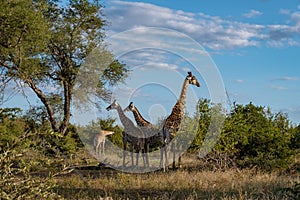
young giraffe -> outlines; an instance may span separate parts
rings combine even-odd
[[[189,84],[198,86],[199,87],[201,86],[195,76],[193,76],[191,72],[188,72],[188,74],[184,81],[182,88],[181,93],[178,100],[172,109],[172,111],[165,121],[163,127],[163,142],[165,146],[164,148],[161,148],[161,164],[160,164],[163,169],[166,170],[168,166],[167,150],[167,146],[176,135],[176,133],[179,129],[183,116],[184,112],[184,108],[186,103],[186,97],[188,86]],[[175,147],[174,149],[175,144],[172,144],[173,158],[173,170],[175,167]],[[178,159],[179,166],[180,166],[181,158],[180,155]],[[163,154],[165,154],[165,162],[163,165]]]
[[[123,166],[125,166],[125,158],[127,141],[129,143],[130,147],[131,156],[132,162],[132,166],[134,166],[133,155],[133,148],[137,154],[136,155],[136,166],[138,166],[138,161],[139,153],[142,149],[142,154],[144,165],[145,166],[147,166],[149,162],[148,163],[148,158],[147,149],[145,149],[145,136],[143,132],[137,127],[134,124],[124,113],[120,105],[114,99],[114,102],[105,109],[108,110],[116,109],[118,113],[120,120],[124,127],[123,136]],[[146,160],[145,158],[146,155]]]
[[[105,153],[105,142],[106,136],[114,134],[114,132],[113,131],[109,131],[101,130],[100,133],[96,134],[94,138],[94,148],[97,158],[98,158],[103,155],[104,157]]]
[[[133,114],[136,122],[139,127],[141,127],[142,131],[144,131],[144,132],[146,136],[146,141],[147,149],[159,147],[159,146],[161,142],[161,136],[159,133],[158,129],[157,129],[148,121],[142,116],[136,106],[134,106],[133,102],[129,102],[131,103],[124,109],[124,112],[131,111]]]

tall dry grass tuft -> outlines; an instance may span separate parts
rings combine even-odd
[[[282,175],[276,172],[268,173],[259,172],[252,170],[243,170],[239,171],[235,170],[219,171],[188,171],[184,170],[171,171],[167,173],[158,172],[154,172],[146,174],[129,174],[117,172],[111,174],[107,173],[98,172],[97,177],[90,176],[85,179],[89,187],[84,186],[84,181],[79,177],[75,175],[65,178],[61,184],[61,188],[68,188],[69,191],[76,190],[82,190],[81,195],[85,194],[85,200],[88,196],[92,198],[99,197],[103,197],[143,199],[143,198],[150,199],[216,199],[288,199],[287,194],[281,189],[287,187],[291,187],[293,182],[300,180],[299,176]],[[84,196],[76,196],[80,199]],[[67,193],[64,197],[68,197]]]

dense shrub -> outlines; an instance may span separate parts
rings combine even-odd
[[[293,134],[293,129],[286,115],[282,113],[273,114],[270,110],[260,106],[256,106],[251,103],[244,105],[239,105],[235,104],[231,111],[227,116],[221,133],[215,146],[214,150],[225,153],[235,160],[239,167],[257,167],[268,170],[287,167],[292,161],[293,150],[291,150],[290,145],[296,145],[296,141],[298,138],[297,132]],[[203,139],[208,129],[211,118],[211,114],[213,107],[208,100],[200,100],[197,106],[197,112],[200,117],[197,136],[194,141],[191,147],[197,149],[201,148]],[[293,140],[291,140],[292,134],[293,136]]]
[[[25,133],[22,131],[18,133],[18,136],[6,140],[7,144],[1,147],[0,162],[0,199],[56,199],[60,197],[54,192],[55,184],[54,179],[50,176],[45,178],[33,177],[30,173],[36,168],[37,164],[40,167],[41,160],[45,160],[45,163],[50,164],[54,162],[53,159],[44,157],[40,152],[36,149],[31,148],[30,146],[35,143],[35,139],[38,133]],[[7,126],[6,129],[8,133],[12,133],[15,129],[13,126],[11,131]],[[32,152],[35,152],[35,157],[31,156]],[[2,136],[1,141],[1,145],[4,143]],[[2,123],[6,122],[5,119]],[[2,124],[3,127],[6,124]]]
[[[7,148],[11,146],[15,139],[23,133],[26,127],[26,123],[22,120],[20,118],[21,113],[21,109],[17,108],[5,108],[0,110],[0,153],[3,153]]]
[[[28,169],[30,169],[30,164],[24,165],[22,166],[16,165],[16,163],[25,162],[21,156],[24,152],[20,152],[15,149],[9,149],[0,155],[0,199],[5,199],[57,199],[59,196],[54,192],[55,183],[53,179],[49,177],[50,178],[33,178],[30,174]]]
[[[300,125],[296,127],[292,130],[292,135],[290,147],[293,149],[300,149]]]
[[[77,133],[77,130],[75,126],[70,124],[65,135],[53,132],[49,127],[49,123],[45,121],[37,120],[37,116],[32,113],[33,111],[28,112],[24,115],[22,115],[22,110],[18,108],[5,108],[0,110],[0,152],[4,152],[7,148],[11,146],[14,141],[21,135],[25,133],[39,133],[34,136],[33,141],[30,143],[22,140],[20,145],[24,148],[30,147],[51,156],[59,154],[65,154],[75,153],[78,148],[83,146],[81,141]]]

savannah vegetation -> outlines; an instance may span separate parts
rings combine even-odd
[[[181,169],[171,170],[165,173],[159,171],[143,174],[127,174],[98,165],[98,161],[86,151],[78,135],[78,127],[70,123],[71,112],[70,108],[75,88],[75,81],[80,66],[96,46],[101,46],[105,33],[105,27],[109,24],[102,12],[104,8],[99,1],[69,0],[65,6],[54,0],[31,1],[27,0],[18,0],[14,1],[2,1],[0,9],[0,105],[12,98],[15,92],[29,90],[35,93],[40,102],[38,106],[32,106],[28,111],[17,107],[0,109],[0,199],[7,199],[97,199],[106,198],[121,199],[125,198],[134,199],[273,199],[300,199],[300,126],[291,122],[285,113],[275,113],[269,108],[251,103],[245,105],[233,104],[226,116],[222,131],[214,150],[203,158],[197,157],[208,129],[216,106],[207,99],[200,99],[195,107],[195,117],[198,117],[196,137],[183,158],[183,165]],[[98,79],[97,104],[106,103],[110,98],[109,87],[125,80],[130,72],[126,65],[116,60],[110,52],[105,51],[103,55],[113,60]],[[122,147],[122,128],[115,124],[116,119],[98,119],[85,128],[92,130],[97,127],[116,132],[109,139],[114,143]]]

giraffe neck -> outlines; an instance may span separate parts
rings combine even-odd
[[[120,105],[118,106],[116,107],[118,108],[116,108],[121,122],[123,125],[125,129],[130,128],[132,128],[134,125],[132,121],[125,115]]]
[[[135,120],[136,120],[138,126],[147,126],[151,125],[151,123],[142,117],[142,116],[136,107],[135,107],[132,111],[134,115]]]
[[[173,105],[172,111],[168,118],[166,120],[164,124],[164,128],[163,129],[167,128],[173,132],[173,130],[176,131],[178,129],[181,122],[184,111],[184,108],[186,100],[186,96],[188,84],[189,84],[187,79],[184,80],[186,81],[184,81],[180,96],[178,100],[174,106]]]
[[[181,93],[177,102],[179,105],[180,110],[183,111],[184,109],[184,108],[186,101],[186,96],[187,90],[189,83],[189,82],[186,78],[185,80],[182,87]]]

